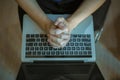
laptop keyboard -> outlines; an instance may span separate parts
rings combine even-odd
[[[72,34],[71,37],[70,41],[69,41],[65,47],[61,48],[52,48],[52,46],[50,46],[50,45],[47,41],[47,36],[44,34],[26,34],[26,50],[25,55],[26,57],[30,57],[31,59],[31,57],[36,58],[48,57],[52,58],[50,57],[56,57],[54,58],[59,57],[92,57],[91,41],[91,35],[89,34]]]

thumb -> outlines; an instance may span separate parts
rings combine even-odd
[[[66,27],[65,20],[63,17],[59,17],[56,21],[55,24],[57,28],[64,29]]]
[[[57,25],[61,22],[64,22],[66,20],[62,17],[58,17],[56,21],[55,20],[55,25]]]

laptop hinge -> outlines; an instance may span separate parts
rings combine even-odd
[[[33,61],[33,63],[84,63],[84,61]]]

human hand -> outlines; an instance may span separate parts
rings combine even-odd
[[[68,24],[66,20],[62,17],[59,17],[54,24],[56,26],[52,26],[49,33],[48,38],[48,42],[55,48],[59,48],[63,47],[67,44],[70,39],[70,33],[68,28]]]

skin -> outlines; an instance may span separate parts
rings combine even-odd
[[[66,19],[62,18],[58,18],[55,22],[52,22],[43,11],[39,6],[37,2],[35,1],[37,0],[16,0],[16,1],[27,13],[39,26],[42,30],[46,32],[47,35],[48,33],[48,41],[52,46],[56,48],[63,47],[66,45],[70,38],[70,32],[81,22],[87,17],[97,10],[105,1],[106,0],[84,0],[84,1],[74,13],[70,15],[71,16]],[[60,34],[52,33],[54,32],[60,32]],[[65,37],[59,37],[61,36],[67,36]],[[69,31],[66,31],[67,30]]]

